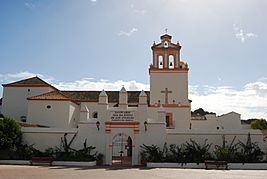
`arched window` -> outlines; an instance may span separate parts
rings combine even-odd
[[[98,112],[93,112],[92,117],[94,118],[98,118]]]
[[[169,55],[168,61],[169,63],[169,67],[168,65],[169,69],[173,69],[174,67],[174,56],[173,55]]]
[[[158,65],[159,69],[162,69],[163,67],[163,56],[159,55],[161,56],[158,56]]]

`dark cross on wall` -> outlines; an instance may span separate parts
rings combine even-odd
[[[165,90],[160,92],[165,94],[165,104],[168,104],[168,96],[171,92],[172,94],[172,91],[168,91],[168,88],[165,88]]]

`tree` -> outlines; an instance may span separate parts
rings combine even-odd
[[[12,151],[16,150],[16,147],[20,144],[21,144],[22,139],[22,135],[19,124],[13,119],[9,118],[0,118],[0,150],[5,150]]]
[[[203,116],[207,115],[208,114],[214,114],[216,113],[205,111],[204,109],[200,108],[196,110],[192,112],[191,111],[192,115]]]
[[[251,118],[253,119],[241,120],[242,125],[243,124],[250,124],[254,121],[259,119]]]
[[[256,129],[264,130],[267,129],[267,121],[264,119],[257,119],[251,122],[251,128]]]

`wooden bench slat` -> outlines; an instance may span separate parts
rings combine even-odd
[[[204,161],[206,169],[208,169],[208,165],[215,165],[217,169],[221,166],[224,167],[226,168],[224,169],[228,169],[228,165],[227,161],[222,161],[210,160],[206,160]]]
[[[53,159],[52,157],[32,157],[31,161],[31,165],[34,163],[49,163],[50,167],[52,165]]]

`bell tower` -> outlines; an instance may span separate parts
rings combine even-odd
[[[161,41],[159,44],[154,43],[152,47],[153,55],[153,62],[152,67],[160,69],[176,69],[180,68],[180,53],[181,47],[178,41],[176,44],[175,44],[171,42],[172,36],[165,34],[160,37]]]
[[[150,66],[149,70],[150,78],[150,107],[157,107],[161,106],[165,109],[166,113],[166,118],[167,128],[169,124],[174,128],[189,128],[190,122],[191,110],[190,101],[188,98],[188,73],[189,69],[187,63],[183,62],[180,57],[180,53],[181,47],[179,42],[175,43],[172,42],[172,36],[166,33],[160,37],[161,42],[157,43],[154,42],[151,48],[153,56],[153,62]]]

